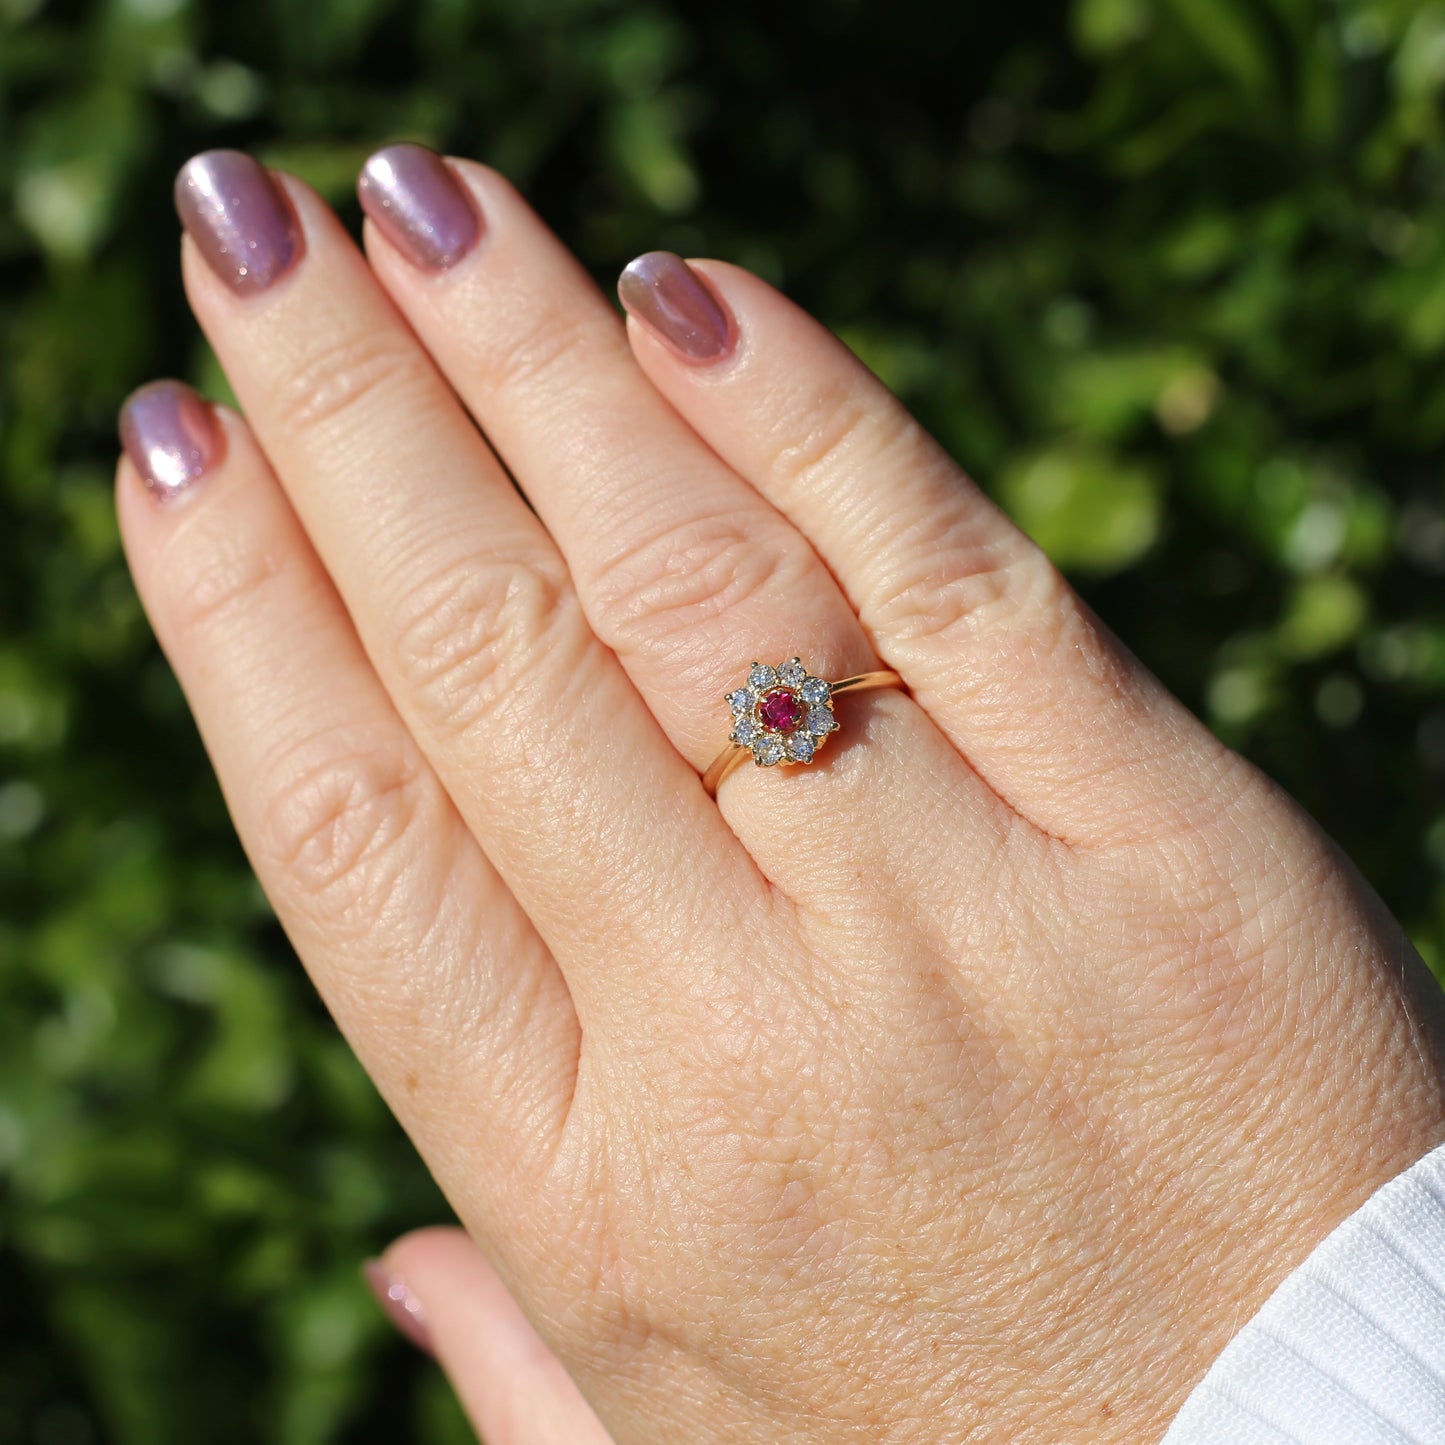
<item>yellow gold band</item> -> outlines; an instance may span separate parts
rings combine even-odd
[[[722,782],[737,766],[752,755],[751,748],[730,741],[718,755],[703,775],[703,784],[709,795],[715,797]],[[829,694],[832,698],[845,693],[902,685],[902,677],[894,670],[874,670],[829,684]]]

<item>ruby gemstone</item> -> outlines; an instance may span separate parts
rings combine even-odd
[[[780,687],[764,694],[757,706],[757,718],[768,731],[783,733],[792,732],[802,721],[806,713],[806,707],[792,691]]]

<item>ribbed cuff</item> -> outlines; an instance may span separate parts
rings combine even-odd
[[[1382,1188],[1323,1240],[1230,1342],[1188,1398],[1160,1445],[1441,1445],[1445,1440],[1445,1146],[1440,1146]]]

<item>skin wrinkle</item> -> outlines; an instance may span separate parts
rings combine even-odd
[[[428,709],[432,722],[462,733],[491,720],[499,709],[529,712],[517,691],[536,692],[543,684],[533,675],[537,657],[546,658],[548,676],[567,676],[564,661],[552,658],[553,643],[572,639],[574,652],[585,655],[591,639],[579,626],[567,581],[546,570],[482,554],[453,561],[445,571],[425,577],[396,607],[394,647],[401,676],[416,704]]]
[[[594,601],[592,612],[606,641],[643,655],[658,635],[677,634],[685,647],[689,633],[695,648],[711,633],[698,633],[699,626],[744,611],[755,597],[772,595],[785,588],[805,594],[816,589],[817,575],[810,557],[784,545],[777,546],[754,524],[735,514],[698,517],[634,539],[633,545],[608,558],[593,574]],[[645,630],[645,645],[635,642],[637,630]]]
[[[461,977],[454,960],[454,947],[447,941],[448,889],[461,860],[451,860],[445,867],[437,867],[434,851],[417,846],[410,857],[395,858],[399,838],[393,838],[389,852],[393,862],[384,887],[362,889],[368,910],[363,923],[349,936],[340,931],[331,888],[311,891],[316,918],[315,928],[342,942],[372,966],[357,979],[365,992],[384,999],[383,1009],[391,1010],[409,993],[414,974],[407,965],[407,954],[453,959],[448,977]],[[362,945],[364,935],[406,940],[404,947],[389,949],[390,967],[378,972]],[[472,921],[465,914],[451,922],[466,926]],[[314,752],[319,740],[311,740],[306,750]],[[347,906],[347,912],[358,912],[354,902]]]
[[[453,565],[460,567],[469,559],[487,557],[544,576],[560,591],[566,586],[566,573],[550,550],[522,528],[499,536],[496,520],[478,516],[474,499],[461,496],[446,499],[432,517],[418,516],[389,502],[374,515],[374,525],[365,539],[375,550],[377,570],[386,578],[388,603],[403,604],[411,590],[427,588]],[[440,554],[436,541],[439,528],[451,543],[445,554]],[[407,579],[405,587],[397,586],[392,579]]]
[[[917,541],[903,543],[896,534],[886,539],[887,557],[896,547],[918,552],[905,573],[899,561],[882,564],[889,569],[857,599],[860,615],[874,631],[889,638],[899,657],[905,657],[919,644],[932,644],[964,631],[1014,644],[1030,630],[1020,623],[1020,613],[1035,609],[1038,616],[1049,617],[1061,584],[1049,563],[1038,553],[1013,549],[1003,552],[962,530],[953,536],[928,535],[927,527],[916,525]],[[1019,577],[1033,574],[1034,584],[1021,595]]]
[[[490,392],[529,393],[532,406],[540,411],[576,410],[569,362],[579,356],[593,356],[616,339],[616,327],[601,327],[591,318],[581,318],[559,305],[538,308],[535,292],[529,295],[519,286],[492,289],[487,300],[494,324],[471,334],[464,342],[469,368]]]
[[[284,547],[244,545],[220,527],[206,511],[196,508],[191,516],[183,517],[174,535],[167,539],[157,569],[165,580],[168,611],[178,632],[198,634],[213,627],[224,613],[249,608],[257,592],[285,572],[287,556]]]
[[[282,768],[266,782],[269,801],[262,827],[271,847],[270,865],[288,877],[302,895],[319,901],[333,927],[343,927],[361,911],[363,928],[385,913],[420,820],[433,820],[439,803],[432,775],[406,756],[390,756],[381,750],[339,751],[320,745],[309,745],[305,751],[322,759],[302,769]]]
[[[306,448],[348,447],[355,430],[355,417],[362,411],[379,408],[413,416],[415,426],[424,431],[436,424],[444,427],[450,419],[426,382],[425,370],[417,365],[414,350],[399,334],[389,329],[357,330],[354,323],[337,341],[325,342],[326,330],[317,331],[318,340],[306,358],[288,370],[286,383],[271,400],[273,422]]]
[[[853,453],[863,451],[865,462],[877,460],[880,453],[903,438],[917,435],[917,426],[900,411],[890,411],[887,418],[894,429],[883,437],[875,436],[876,410],[852,387],[840,383],[814,390],[804,382],[796,391],[795,405],[785,409],[789,418],[788,429],[771,448],[771,473],[783,489],[796,493],[812,491],[820,478],[832,479],[852,469]]]

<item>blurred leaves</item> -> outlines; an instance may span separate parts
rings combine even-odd
[[[657,247],[723,256],[762,272],[827,321],[1083,585],[1091,601],[1172,688],[1305,801],[1356,857],[1438,968],[1445,966],[1445,393],[1437,374],[1445,353],[1445,4],[1432,0],[1047,0],[1000,7],[825,0],[699,8],[665,0],[0,0],[0,1252],[11,1286],[0,1295],[0,1439],[38,1442],[459,1441],[466,1433],[435,1374],[400,1348],[360,1288],[355,1265],[399,1230],[444,1214],[433,1187],[311,994],[244,865],[179,693],[156,651],[126,577],[110,502],[114,410],[127,389],[159,373],[186,374],[218,397],[226,385],[179,296],[170,179],[187,154],[209,146],[244,146],[310,180],[354,225],[353,177],[371,146],[404,136],[491,161],[521,184],[605,285],[632,254]]]
[[[1000,498],[1024,528],[1065,567],[1088,572],[1113,572],[1139,559],[1156,541],[1159,519],[1156,483],[1144,469],[1123,464],[1099,451],[1074,447],[1060,447],[1020,461],[1001,472]]]

